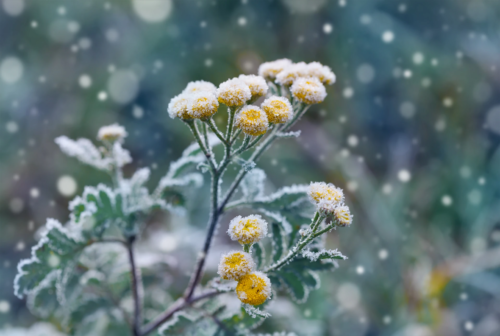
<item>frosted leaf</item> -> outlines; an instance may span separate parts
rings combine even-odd
[[[302,256],[309,259],[311,261],[316,261],[320,259],[339,259],[344,260],[349,259],[341,253],[338,249],[333,250],[329,250],[323,249],[321,251],[317,252],[313,252],[308,249],[309,250],[306,250],[302,251]]]
[[[247,174],[241,184],[241,188],[244,196],[247,201],[250,201],[258,197],[264,197],[264,182],[266,178],[265,172],[261,169],[255,168]]]
[[[122,143],[116,142],[115,142],[113,146],[112,157],[113,155],[114,163],[120,168],[127,164],[132,162],[132,159],[128,150],[124,149],[121,144]]]
[[[252,318],[256,318],[258,317],[263,318],[265,319],[270,317],[271,315],[270,313],[260,310],[260,309],[248,304],[242,304],[242,306],[245,310]]]
[[[203,162],[200,162],[196,167],[196,169],[201,171],[202,173],[206,173],[209,169],[209,165]]]
[[[66,335],[60,332],[54,327],[51,324],[43,322],[39,322],[26,329],[24,328],[10,327],[0,330],[0,336],[24,336],[28,335],[33,336],[48,336],[46,335],[55,336],[64,336]]]
[[[75,157],[76,158],[83,163],[90,165],[98,169],[103,170],[110,170],[111,160],[103,158],[101,153],[94,145],[90,140],[86,139],[79,139],[75,141],[70,139],[65,136],[61,136],[55,139],[56,144],[58,144],[63,153],[71,157]]]

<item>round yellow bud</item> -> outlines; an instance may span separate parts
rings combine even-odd
[[[104,126],[99,129],[97,137],[99,140],[104,141],[112,142],[117,141],[121,142],[127,135],[127,133],[124,127],[117,124],[111,124],[113,125]]]
[[[253,136],[258,136],[266,133],[269,125],[268,119],[266,113],[261,109],[257,106],[252,105],[248,105],[243,108],[235,117],[235,126],[240,128],[245,134]]]
[[[252,75],[240,75],[238,78],[248,85],[252,95],[252,98],[258,98],[258,97],[266,95],[266,94],[268,90],[268,86],[264,78],[260,76]]]
[[[218,101],[228,106],[240,106],[245,104],[252,96],[250,88],[242,80],[237,78],[233,78],[224,82],[219,85],[217,92]]]
[[[292,86],[290,90],[294,97],[298,100],[302,102],[310,105],[311,104],[321,103],[325,98],[327,94],[324,86],[317,77],[309,77],[307,78],[299,78],[294,81]]]
[[[234,251],[222,256],[218,268],[218,273],[223,279],[228,280],[238,280],[248,273],[252,272],[256,265],[252,258],[250,254],[245,252]]]
[[[352,222],[353,217],[349,209],[346,205],[342,205],[335,208],[334,213],[335,219],[336,219],[339,226],[349,226]]]
[[[241,302],[252,305],[260,305],[264,303],[271,295],[271,283],[268,277],[264,273],[260,272],[253,272],[242,277],[239,281],[237,285],[236,290],[237,295]]]
[[[259,241],[267,235],[267,222],[259,215],[252,215],[245,217],[237,216],[230,222],[228,231],[227,231],[232,240],[237,240],[241,244],[251,244],[255,243]]]
[[[270,123],[278,124],[285,123],[291,119],[293,115],[293,109],[288,99],[283,97],[276,96],[272,96],[266,99],[261,105],[262,109],[266,112],[268,119]]]
[[[177,117],[183,119],[187,120],[192,118],[189,113],[187,103],[188,105],[189,98],[190,96],[185,94],[181,94],[171,99],[168,106],[168,111],[169,115],[172,119]]]
[[[217,112],[219,105],[218,101],[216,97],[213,93],[206,91],[202,91],[193,94],[189,99],[187,107],[190,115],[194,118],[207,118],[211,116]]]
[[[274,61],[262,63],[259,67],[258,74],[263,77],[273,81],[280,72],[284,69],[292,64],[292,62],[288,59],[279,59]]]

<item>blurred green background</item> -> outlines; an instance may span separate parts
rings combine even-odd
[[[28,256],[38,230],[48,217],[66,221],[68,202],[86,186],[108,181],[107,176],[62,155],[52,140],[60,135],[95,139],[98,127],[118,121],[130,132],[125,144],[135,158],[128,170],[149,165],[156,182],[192,139],[182,122],[170,119],[165,111],[169,100],[193,80],[203,79],[217,84],[241,73],[256,73],[259,63],[285,57],[296,61],[318,61],[331,67],[337,76],[337,83],[329,88],[326,102],[313,107],[294,128],[303,130],[299,139],[281,140],[258,164],[266,169],[274,187],[316,181],[329,181],[344,189],[355,219],[352,227],[329,233],[327,247],[338,248],[349,257],[336,272],[322,276],[322,288],[312,294],[304,305],[295,305],[285,298],[276,300],[269,309],[274,316],[259,331],[288,330],[304,335],[500,336],[500,98],[500,2],[492,0],[206,0],[43,0],[0,0],[0,330],[7,326],[28,326],[36,322],[23,301],[14,297],[12,286],[18,261]],[[171,223],[169,218],[158,218],[154,229],[170,232],[185,224],[204,230],[206,216],[204,208],[194,209],[190,224]],[[213,273],[220,253],[230,244],[223,235],[229,219],[224,217],[208,271]],[[174,254],[187,273],[194,263],[194,254]],[[201,245],[203,236],[192,236],[192,245]],[[177,249],[167,238],[165,251]],[[209,196],[205,189],[198,197],[201,202]]]

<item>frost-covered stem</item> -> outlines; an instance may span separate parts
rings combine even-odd
[[[135,258],[133,250],[133,245],[136,237],[131,237],[128,242],[127,245],[128,256],[131,269],[131,283],[134,305],[133,332],[133,336],[141,336],[140,329],[142,323],[141,312],[141,303],[139,291],[140,282],[139,279],[138,270],[135,262]]]
[[[236,113],[237,107],[228,107],[228,112],[229,116],[228,117],[228,121],[226,133],[225,137],[227,142],[230,143],[231,141],[232,134],[233,130],[234,117]]]
[[[208,229],[203,248],[198,257],[197,263],[193,274],[191,278],[187,289],[184,296],[187,301],[191,298],[197,285],[201,278],[204,266],[205,261],[210,248],[213,236],[215,232],[220,214],[218,210],[219,181],[220,175],[220,171],[215,171],[212,175],[212,181],[211,190],[212,204],[208,226]]]
[[[191,298],[190,300],[182,299],[176,302],[159,316],[155,319],[146,325],[142,329],[141,336],[145,336],[149,334],[155,330],[164,323],[170,318],[177,312],[181,310],[198,301],[222,294],[225,292],[213,291],[211,292],[205,293],[195,297]]]
[[[247,173],[246,169],[241,169],[237,176],[228,190],[224,198],[219,206],[219,212],[223,211],[225,206],[228,202],[232,196]],[[270,145],[275,139],[276,139],[279,127],[275,127],[271,133],[261,145],[255,150],[251,156],[248,161],[256,161]]]
[[[234,145],[234,143],[238,137],[241,133],[242,132],[241,129],[237,129],[234,133],[234,135],[230,141],[231,146],[233,143]]]
[[[242,144],[241,145],[236,151],[231,154],[232,157],[234,157],[239,155],[244,152],[244,151],[248,149],[248,147],[251,137],[247,135],[246,134]]]
[[[215,172],[216,168],[214,161],[214,159],[211,154],[211,153],[205,146],[202,140],[198,130],[193,120],[188,120],[184,122],[188,125],[188,126],[193,134],[200,147],[205,155],[209,164],[210,168],[212,172]]]
[[[250,253],[252,245],[253,244],[244,244],[243,247],[244,252]]]
[[[205,120],[205,123],[209,126],[212,131],[221,141],[223,143],[227,145],[227,142],[223,135],[216,126],[215,121],[211,118],[207,120]]]
[[[312,228],[310,232],[306,237],[302,237],[294,248],[292,248],[288,255],[266,269],[265,272],[270,272],[275,271],[282,267],[295,258],[296,255],[300,252],[312,241],[320,235],[326,231],[322,230],[316,234],[315,231],[320,223],[321,223],[325,216],[321,216],[317,211],[316,214],[311,223],[310,226]]]

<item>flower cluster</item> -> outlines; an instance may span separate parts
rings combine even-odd
[[[104,126],[99,129],[98,133],[97,138],[102,141],[112,142],[119,141],[117,142],[122,142],[127,135],[128,135],[124,127],[117,124],[111,124],[113,125]]]
[[[200,80],[188,83],[188,84],[182,93],[171,99],[171,100],[168,106],[168,112],[171,118],[175,118],[175,117],[187,120],[195,118],[208,118],[217,112],[219,104],[216,94],[216,86],[209,82]]]
[[[344,195],[342,190],[332,184],[327,184],[323,182],[312,182],[309,187],[308,194],[311,201],[316,205],[319,212],[326,216],[333,216],[338,226],[349,226],[352,222],[352,215],[348,207],[344,203]]]
[[[329,67],[318,62],[304,63],[305,62],[293,63],[287,59],[281,59],[276,61],[264,63],[259,67],[259,74],[269,80],[278,84],[289,88],[294,98],[303,103],[310,105],[322,102],[326,96],[326,90],[323,84],[330,85],[336,81],[336,76]]]
[[[222,279],[239,281],[236,288],[237,295],[241,302],[252,305],[259,305],[265,302],[271,296],[271,284],[269,278],[262,272],[255,271],[255,264],[250,253],[246,252],[233,251],[226,254],[222,255],[218,269],[218,273]],[[246,217],[236,216],[230,223],[228,233],[232,240],[238,241],[241,244],[249,251],[251,245],[258,242],[267,235],[267,222],[258,215],[251,215]]]

